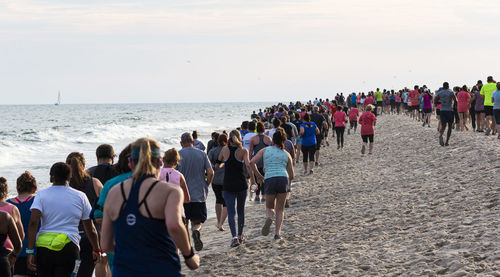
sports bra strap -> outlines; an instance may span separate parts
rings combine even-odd
[[[152,184],[149,188],[144,196],[143,200],[138,203],[138,209],[143,203],[149,216],[149,218],[153,219],[153,217],[150,211],[147,203],[146,200],[148,196],[152,190],[156,185],[159,181],[160,180],[158,180],[153,183]]]
[[[120,185],[121,192],[123,200],[120,210],[121,211],[123,210],[127,202],[127,199],[125,194],[123,184],[124,186],[124,182],[121,182]]]

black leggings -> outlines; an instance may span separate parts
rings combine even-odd
[[[472,128],[475,129],[476,129],[476,121],[475,114],[476,116],[475,110],[474,108],[470,108],[469,111],[470,116],[471,118]]]
[[[314,157],[316,150],[316,145],[308,146],[306,146],[302,145],[301,148],[303,155],[303,162],[305,163],[309,161],[313,162],[315,161],[315,157]]]
[[[85,233],[83,233],[82,235],[81,233],[80,248],[80,255],[81,263],[78,272],[77,277],[92,277],[92,276],[95,266],[93,259],[92,250],[93,250],[89,240]]]
[[[36,260],[38,276],[41,277],[66,277],[70,276],[74,268],[76,259],[79,258],[79,249],[74,243],[70,242],[60,251],[55,251],[42,247],[37,247],[37,251]]]
[[[0,246],[0,251],[6,252],[4,253],[0,253],[0,276],[4,276],[8,277],[12,276],[11,273],[12,275],[10,264],[8,260],[7,256],[9,252],[4,249],[2,251],[3,245],[1,248]]]
[[[344,142],[344,138],[345,126],[341,126],[343,127],[335,127],[335,129],[337,137],[337,145],[339,145],[343,147]]]

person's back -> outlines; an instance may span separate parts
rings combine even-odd
[[[491,97],[493,93],[496,89],[496,83],[494,82],[488,82],[488,83],[483,85],[480,91],[480,95],[484,96],[484,106],[490,106],[492,107],[494,105],[492,101],[491,102]]]
[[[352,121],[357,121],[359,114],[359,110],[356,108],[352,108],[349,112],[349,120]]]
[[[202,151],[193,147],[183,147],[179,152],[181,159],[178,169],[185,177],[188,188],[191,198],[191,202],[205,202],[208,191],[208,187],[205,178],[205,171],[207,167],[210,167],[210,163],[208,160],[208,156]]]
[[[219,155],[222,150],[223,146],[217,146],[212,148],[208,155],[209,160],[213,166],[214,171],[214,175],[213,184],[216,185],[222,185],[224,180],[224,175],[225,169],[224,167],[216,168],[215,165],[218,159]]]
[[[374,134],[374,132],[373,123],[376,119],[375,115],[371,112],[369,111],[365,111],[361,116],[359,119],[360,124],[362,125],[361,128],[361,135],[367,135]]]
[[[242,141],[243,147],[245,147],[248,151],[250,148],[250,142],[253,137],[257,135],[255,132],[251,132],[247,133],[244,137],[243,135]]]
[[[97,179],[103,184],[104,184],[109,180],[119,175],[114,166],[108,163],[105,163],[89,168],[89,175]]]
[[[468,106],[470,98],[470,96],[468,92],[463,90],[457,94],[457,108],[458,112],[465,112],[468,110]]]
[[[288,156],[286,151],[277,147],[267,147],[263,155],[264,164],[265,170],[265,179],[276,177],[289,177],[286,169],[288,161]]]
[[[254,145],[253,152],[254,152],[252,156],[256,155],[260,150],[265,148],[270,145],[265,143],[264,138],[265,135],[261,134],[259,135],[258,136],[258,144]],[[258,169],[259,168],[263,168],[263,161],[259,161],[257,164]]]
[[[324,118],[321,114],[317,113],[312,113],[311,116],[311,121],[315,123],[315,124],[321,132],[323,128],[323,123],[325,120]]]
[[[303,127],[304,128],[304,132],[302,136],[302,145],[305,146],[311,146],[316,144],[316,129],[317,127],[315,123],[311,121],[312,122],[305,122],[299,127]]]
[[[452,101],[454,94],[450,89],[443,89],[437,95],[440,100],[441,106],[440,110],[443,111],[453,111]]]
[[[224,163],[225,173],[224,171],[223,191],[236,192],[245,191],[247,188],[247,182],[244,173],[244,162],[237,159],[236,154],[239,149],[238,147],[228,146],[230,153],[229,157]]]

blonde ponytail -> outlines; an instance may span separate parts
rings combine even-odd
[[[241,141],[241,135],[239,131],[237,130],[232,130],[230,133],[230,138],[231,142],[238,146],[239,149],[243,148]]]
[[[133,176],[134,180],[140,179],[142,177],[146,175],[157,175],[158,170],[157,167],[157,159],[162,157],[159,148],[159,144],[155,140],[148,138],[141,138],[132,144],[131,159],[134,164]]]

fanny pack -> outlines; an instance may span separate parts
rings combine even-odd
[[[42,247],[55,251],[60,251],[71,241],[66,234],[62,233],[45,233],[40,235],[39,235],[36,241],[36,246],[38,247]]]

